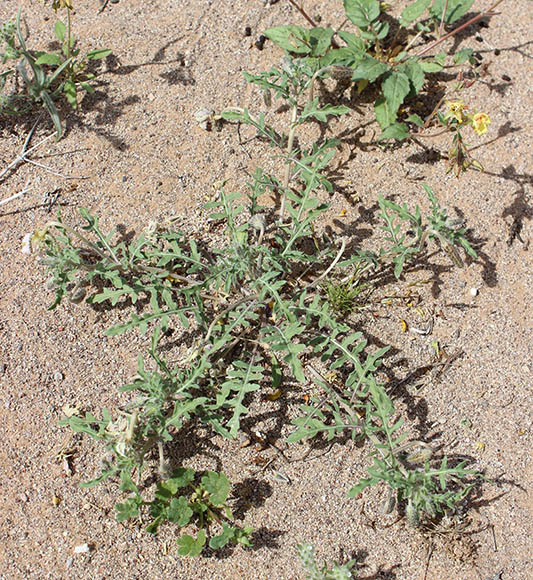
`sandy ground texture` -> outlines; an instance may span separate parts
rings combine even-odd
[[[485,65],[483,77],[462,96],[473,108],[489,112],[492,121],[488,135],[468,138],[486,172],[469,172],[455,179],[438,153],[447,149],[447,139],[421,140],[382,150],[373,141],[377,129],[370,106],[347,91],[335,98],[353,108],[352,114],[328,124],[327,135],[344,141],[334,161],[335,189],[324,224],[332,234],[354,236],[364,245],[377,225],[376,202],[378,194],[428,208],[421,184],[428,183],[453,216],[465,217],[480,258],[457,270],[441,252],[396,283],[377,289],[378,296],[416,294],[425,313],[433,312],[434,324],[430,336],[402,332],[401,318],[414,327],[424,321],[404,303],[381,304],[356,316],[359,327],[373,343],[393,345],[381,371],[395,382],[431,363],[431,341],[459,355],[436,382],[423,377],[400,384],[393,395],[415,436],[432,440],[452,457],[464,456],[498,483],[484,483],[467,504],[466,529],[427,537],[394,515],[381,516],[377,508],[385,490],[366,490],[361,499],[348,499],[345,492],[364,475],[369,448],[348,440],[312,450],[306,461],[283,462],[270,447],[261,453],[291,480],[289,485],[255,466],[256,450],[203,432],[188,432],[176,445],[175,458],[198,469],[222,468],[233,483],[231,502],[242,524],[254,526],[254,548],[224,550],[220,557],[209,551],[197,559],[179,558],[171,525],[154,538],[133,523],[117,523],[112,506],[123,497],[113,482],[86,491],[77,484],[98,474],[102,447],[57,425],[66,404],[96,413],[104,407],[116,410],[128,400],[118,389],[135,375],[137,357],[146,347],[146,339],[133,332],[109,339],[103,332],[128,312],[66,303],[53,312],[47,310],[53,295],[45,289],[46,272],[20,250],[23,235],[46,223],[60,205],[65,222],[79,224],[79,206],[98,214],[104,231],[116,227],[126,235],[140,232],[151,220],[176,214],[193,236],[214,235],[202,207],[217,180],[228,179],[232,190],[243,190],[247,175],[258,166],[280,171],[265,144],[252,140],[241,148],[235,125],[227,125],[219,132],[201,130],[193,116],[201,106],[216,110],[233,105],[265,110],[258,95],[244,82],[242,71],[260,72],[279,62],[283,52],[267,40],[262,51],[254,45],[263,29],[277,24],[306,24],[301,15],[285,0],[266,5],[262,0],[121,0],[102,6],[98,0],[75,0],[74,32],[85,48],[111,47],[115,54],[104,63],[95,94],[83,99],[79,116],[62,109],[68,132],[60,142],[46,141],[30,158],[52,167],[60,176],[25,162],[0,177],[0,201],[28,187],[29,193],[0,207],[0,576],[1,580],[73,578],[99,580],[148,578],[293,580],[305,578],[296,554],[297,542],[313,543],[320,561],[357,559],[361,580],[525,580],[533,578],[532,539],[533,535],[531,378],[533,369],[531,248],[533,205],[531,197],[532,5],[528,0],[505,1],[486,27],[475,26],[444,45],[446,50],[474,47]],[[267,433],[283,448],[289,420],[302,400],[302,391],[288,391],[276,402],[256,402],[248,425]],[[49,47],[55,15],[38,0],[4,0],[0,6],[1,21],[13,17],[21,4],[30,48]],[[16,119],[0,118],[0,171],[16,158],[38,114]],[[305,8],[324,25],[340,26],[344,19],[341,0],[308,0]],[[44,115],[30,144],[35,144],[53,132]],[[287,448],[290,459],[303,458],[308,444]],[[454,76],[446,73],[437,86],[450,92]],[[331,100],[333,86],[325,82],[320,93]],[[286,113],[270,111],[268,117],[279,123]],[[74,554],[74,547],[88,543],[89,553]],[[475,3],[471,13],[490,6],[485,0]],[[317,138],[314,127],[301,140]],[[390,2],[396,15],[404,3]],[[242,141],[254,134],[242,129]]]

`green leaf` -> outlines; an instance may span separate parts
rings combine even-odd
[[[112,54],[112,50],[108,49],[94,49],[96,50],[89,51],[87,55],[87,59],[92,60],[94,60],[103,59]]]
[[[370,486],[377,484],[379,481],[379,479],[375,477],[363,479],[357,484],[351,488],[348,492],[348,497],[356,497],[365,489]]]
[[[453,57],[454,61],[455,64],[459,65],[463,64],[471,58],[473,53],[473,49],[469,48],[465,48],[460,50],[455,53]]]
[[[343,30],[339,30],[337,34],[347,45],[353,52],[358,53],[362,56],[366,51],[366,45],[364,41],[357,35]]]
[[[405,123],[400,123],[396,122],[386,128],[379,137],[378,140],[379,141],[390,139],[395,139],[400,141],[405,139],[409,137],[410,135],[409,129]]]
[[[129,472],[125,470],[121,472],[121,480],[120,489],[123,491],[130,491],[138,493],[138,489],[133,481]]]
[[[308,31],[303,27],[291,25],[287,25],[283,26],[278,26],[270,28],[264,31],[264,35],[282,48],[287,51],[299,54],[311,54],[312,49],[310,43]]]
[[[412,22],[420,17],[428,7],[431,4],[432,0],[416,0],[416,1],[408,5],[402,12],[400,16],[400,24],[405,27]]]
[[[424,122],[422,118],[417,114],[410,114],[405,120],[406,122],[410,122],[418,126],[418,127],[422,127],[424,126]]]
[[[64,23],[58,20],[55,24],[54,31],[56,36],[62,44],[64,42],[66,29]]]
[[[178,554],[182,556],[188,556],[194,557],[200,554],[205,544],[206,540],[206,534],[205,530],[201,529],[198,534],[198,536],[196,539],[191,536],[187,535],[181,537],[176,541],[179,547]]]
[[[230,482],[224,473],[219,473],[208,471],[201,479],[202,486],[210,495],[210,500],[213,505],[218,506],[223,505],[228,496],[230,489]]]
[[[423,71],[423,72],[428,73],[435,73],[439,72],[443,69],[443,65],[437,62],[429,60],[420,60],[419,65]]]
[[[410,88],[409,78],[404,73],[398,72],[393,72],[388,74],[382,83],[383,94],[387,102],[390,111],[396,114],[400,106],[409,92]]]
[[[331,39],[334,32],[332,28],[327,28],[318,27],[312,28],[309,32],[309,41],[312,47],[311,54],[312,57],[319,57],[325,55],[331,45]]]
[[[63,62],[61,57],[55,53],[44,53],[39,56],[35,62],[36,65],[41,65],[60,66]]]
[[[42,91],[40,96],[43,102],[43,106],[48,112],[51,118],[53,123],[56,130],[56,142],[60,139],[62,135],[62,128],[60,119],[56,108],[50,96],[46,91]]]
[[[271,357],[272,375],[272,383],[271,387],[274,391],[278,389],[281,385],[283,376],[280,364],[273,353]]]
[[[347,18],[353,23],[360,28],[366,28],[379,17],[380,11],[380,4],[378,0],[344,0],[344,6]]]
[[[155,496],[162,499],[166,499],[177,493],[178,489],[185,487],[194,480],[195,472],[192,468],[177,468],[173,473],[172,477],[162,482],[159,482],[157,491],[155,492]]]
[[[77,89],[76,85],[73,81],[69,79],[64,84],[63,91],[67,99],[67,100],[74,109],[77,107]]]
[[[448,3],[444,20],[447,24],[451,24],[463,17],[468,11],[474,2],[474,0],[435,0],[429,10],[433,17],[440,22],[446,1]]]
[[[408,78],[412,87],[414,93],[418,94],[423,87],[425,80],[425,76],[424,71],[418,63],[413,61],[406,64],[400,69]]]
[[[123,503],[119,503],[114,506],[115,508],[117,521],[121,522],[139,515],[139,504],[137,500],[133,498],[129,498]]]
[[[217,536],[212,537],[209,542],[209,546],[213,549],[219,549],[223,547],[233,540],[235,536],[236,529],[224,522],[222,523],[223,529],[222,533]]]
[[[393,124],[396,120],[397,115],[396,112],[391,110],[390,107],[384,97],[379,97],[375,102],[374,106],[374,110],[376,117],[376,119],[383,130]]]
[[[193,510],[189,506],[187,499],[183,495],[178,497],[174,497],[170,502],[167,515],[169,521],[173,522],[182,527],[188,524],[193,515]]]
[[[351,79],[355,81],[364,79],[372,82],[390,69],[388,65],[369,56],[365,56],[359,63],[355,69]]]

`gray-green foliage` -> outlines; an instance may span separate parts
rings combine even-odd
[[[100,419],[91,413],[65,418],[62,423],[102,441],[110,454],[99,476],[87,485],[118,477],[127,498],[115,507],[120,520],[148,513],[152,519],[147,529],[154,533],[165,520],[182,527],[194,523],[199,527],[197,537],[183,536],[179,541],[181,554],[197,555],[207,542],[215,549],[229,542],[249,544],[250,529],[235,526],[227,504],[229,488],[224,474],[196,473],[180,465],[170,466],[165,448],[197,424],[226,438],[235,438],[256,392],[288,382],[296,386],[312,380],[322,391],[322,399],[303,405],[289,442],[324,435],[330,439],[348,429],[354,437],[366,437],[375,445],[374,463],[360,489],[383,480],[419,514],[432,514],[464,497],[468,486],[461,481],[470,474],[462,465],[449,469],[445,458],[435,467],[428,458],[422,469],[405,466],[398,447],[404,436],[399,434],[395,408],[375,373],[389,347],[370,349],[366,337],[338,318],[322,289],[322,280],[346,277],[366,286],[393,272],[398,279],[406,268],[427,256],[426,243],[432,242],[457,258],[459,245],[475,256],[466,240],[464,227],[450,219],[429,188],[425,188],[432,206],[429,215],[380,197],[379,202],[385,235],[383,246],[371,251],[356,250],[346,256],[346,239],[335,242],[316,233],[316,221],[329,207],[320,200],[320,193],[334,191],[326,170],[335,150],[331,139],[302,150],[291,145],[296,129],[311,118],[323,122],[328,116],[346,113],[344,108],[321,105],[311,94],[315,72],[300,60],[285,59],[282,67],[263,75],[249,75],[247,79],[288,102],[291,118],[287,135],[279,135],[262,114],[255,118],[246,110],[225,111],[224,117],[250,124],[283,154],[287,170],[282,180],[257,168],[245,195],[218,188],[215,199],[207,204],[211,219],[225,224],[226,242],[200,243],[191,232],[176,230],[172,221],[150,224],[136,239],[127,242],[101,230],[96,217],[82,209],[85,225],[76,229],[64,224],[60,217],[35,234],[42,245],[55,294],[53,309],[67,296],[72,302],[137,304],[139,311],[107,331],[111,336],[135,329],[151,334],[150,365],[139,355],[137,378],[121,390],[131,393],[131,402],[114,417],[105,408]],[[178,361],[168,362],[163,353],[164,333],[170,329],[197,337]],[[157,452],[159,483],[152,499],[140,484],[146,469],[153,469],[153,454]],[[278,220],[272,210],[259,204],[266,192],[283,199],[286,216]],[[342,377],[341,387],[322,378],[313,365]]]
[[[19,10],[15,22],[4,23],[0,29],[0,59],[3,64],[14,60],[13,67],[0,74],[0,113],[19,114],[29,111],[37,104],[41,105],[48,113],[55,127],[58,139],[61,137],[63,130],[56,102],[62,94],[73,108],[77,109],[79,91],[94,92],[91,81],[95,78],[94,74],[86,71],[88,62],[104,58],[112,53],[108,49],[100,49],[89,51],[84,57],[80,56],[80,49],[75,47],[75,38],[71,35],[67,40],[65,23],[57,19],[53,32],[61,45],[61,51],[49,52],[30,50],[27,46],[21,27],[21,11]],[[8,78],[14,79],[14,86],[8,95],[4,93]],[[22,80],[22,84],[17,83],[19,76]]]
[[[353,570],[355,565],[355,561],[351,561],[345,564],[341,565],[336,562],[332,564],[331,569],[326,562],[321,568],[316,561],[314,547],[309,544],[302,543],[297,546],[299,556],[302,566],[306,573],[306,580],[353,580]]]
[[[401,35],[392,31],[388,21],[383,16],[383,4],[377,0],[343,0],[347,19],[356,27],[356,31],[340,30],[334,35],[342,45],[333,45],[334,31],[330,28],[316,27],[309,29],[299,26],[289,25],[273,27],[265,31],[265,35],[287,52],[304,59],[306,64],[322,77],[333,76],[335,67],[345,67],[349,70],[348,78],[357,83],[360,91],[364,90],[367,84],[374,84],[379,90],[374,105],[375,116],[383,132],[380,139],[406,139],[409,135],[409,125],[423,126],[423,120],[416,114],[405,116],[403,120],[398,120],[400,107],[422,90],[427,74],[441,71],[444,67],[446,55],[442,52],[430,58],[417,56],[413,51],[397,42]],[[430,32],[432,23],[442,21],[445,1],[417,0],[405,8],[397,22],[399,28],[415,26],[419,33]],[[448,0],[444,23],[452,24],[465,15],[474,0]]]

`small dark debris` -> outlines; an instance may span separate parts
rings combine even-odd
[[[250,37],[252,33],[252,30],[250,26],[246,26],[244,30],[244,36],[246,37]]]
[[[488,23],[484,21],[480,21],[479,23],[479,27],[482,28],[488,28],[489,26],[489,24]]]
[[[521,236],[521,232],[523,227],[522,221],[519,219],[515,219],[513,223],[510,228],[509,235],[507,242],[508,247],[512,246],[513,242],[517,239],[523,244],[525,243]]]
[[[500,49],[495,49],[494,51],[494,55],[497,56],[499,56],[501,53]]]
[[[475,40],[478,42],[483,42],[484,40],[482,36],[478,34],[478,35],[475,36]]]
[[[502,80],[506,81],[507,82],[511,82],[512,78],[505,74],[501,76]]]
[[[263,50],[264,45],[266,41],[266,36],[262,35],[260,35],[258,39],[255,43],[256,48],[261,51]]]

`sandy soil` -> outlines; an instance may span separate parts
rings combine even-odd
[[[255,527],[254,549],[237,548],[191,560],[178,557],[170,525],[153,538],[132,524],[116,523],[112,507],[121,495],[112,482],[86,491],[77,484],[97,474],[102,449],[56,424],[66,403],[97,413],[104,406],[116,410],[126,399],[117,389],[132,378],[146,341],[135,332],[108,339],[103,332],[125,313],[67,304],[50,313],[44,270],[20,252],[23,235],[48,221],[60,203],[65,222],[79,223],[78,206],[99,214],[104,230],[119,226],[127,233],[138,232],[153,218],[177,214],[192,232],[202,232],[208,220],[201,207],[216,180],[229,179],[232,189],[243,188],[247,171],[273,165],[264,144],[251,141],[243,151],[233,125],[218,133],[198,128],[193,112],[203,106],[217,110],[233,105],[261,109],[260,99],[243,81],[242,71],[262,71],[279,61],[283,53],[268,41],[261,52],[253,45],[264,28],[283,23],[306,24],[288,2],[187,0],[121,0],[101,10],[98,0],[75,1],[74,31],[84,47],[113,49],[94,95],[84,99],[79,117],[64,110],[68,132],[60,142],[48,141],[33,157],[64,175],[86,177],[67,180],[25,162],[0,179],[0,201],[30,186],[32,192],[0,207],[0,579],[99,579],[303,579],[295,545],[303,540],[315,545],[319,559],[357,560],[363,580],[488,580],[525,580],[533,578],[531,539],[533,535],[531,378],[533,369],[531,248],[533,205],[531,198],[532,7],[529,1],[504,2],[488,28],[475,27],[445,48],[474,47],[487,66],[485,76],[463,96],[473,107],[491,114],[490,133],[470,139],[485,173],[469,172],[456,180],[436,152],[446,150],[446,140],[405,144],[384,152],[371,141],[376,128],[368,105],[362,104],[343,120],[330,123],[328,132],[345,140],[336,160],[337,180],[327,224],[333,233],[368,238],[375,225],[378,193],[427,207],[421,183],[432,185],[442,204],[467,221],[480,258],[458,271],[441,253],[399,282],[379,290],[383,294],[405,294],[411,282],[430,280],[416,288],[422,307],[436,314],[431,336],[402,333],[400,318],[417,325],[417,314],[406,306],[382,306],[359,316],[360,328],[375,342],[394,346],[382,371],[395,381],[430,362],[430,342],[436,340],[449,351],[463,351],[438,382],[404,383],[395,393],[397,404],[419,435],[437,441],[450,456],[465,455],[497,483],[485,483],[468,504],[469,525],[464,534],[443,534],[430,540],[392,516],[380,516],[376,508],[384,489],[368,490],[360,500],[347,499],[346,492],[365,472],[367,449],[350,441],[312,452],[308,461],[272,464],[291,478],[291,485],[273,479],[254,465],[255,450],[202,433],[191,434],[175,454],[199,469],[221,466],[234,484],[231,501],[245,524]],[[258,404],[250,424],[282,440],[290,432],[285,422],[297,408],[299,395],[289,392],[277,403]],[[0,119],[0,170],[16,157],[36,117]],[[31,48],[48,46],[54,15],[37,0],[22,2]],[[308,0],[308,13],[335,27],[343,21],[341,0]],[[0,6],[0,20],[15,16],[19,1],[5,0]],[[43,116],[32,144],[52,133],[52,127]],[[68,476],[60,458],[64,450],[73,450]],[[304,456],[307,445],[289,448],[292,459]],[[89,543],[89,554],[74,554],[74,546]],[[60,194],[52,208],[43,198],[53,192]],[[454,80],[449,74],[440,85],[450,90]],[[490,6],[486,0],[474,4],[476,10]],[[348,91],[340,98],[353,105]]]

